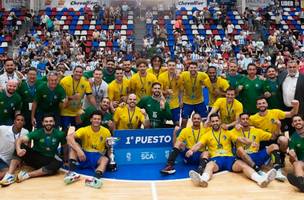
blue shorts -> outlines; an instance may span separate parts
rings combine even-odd
[[[63,131],[67,130],[70,125],[72,126],[76,126],[76,121],[74,116],[61,116],[61,124]]]
[[[178,108],[172,109],[171,108],[172,120],[174,124],[178,123],[179,125],[180,118],[180,114],[181,112],[179,106]]]
[[[2,170],[9,167],[7,163],[5,162],[0,158],[0,170]]]
[[[260,167],[261,166],[265,164],[268,160],[271,157],[267,154],[267,150],[265,149],[259,151],[258,152],[249,154],[250,158],[253,160],[256,165]]]
[[[216,157],[210,158],[210,161],[214,161],[217,165],[219,168],[218,172],[222,171],[227,170],[231,172],[232,172],[232,167],[236,160],[236,157],[234,156],[220,156]]]
[[[97,152],[88,152],[84,151],[86,158],[86,160],[81,162],[79,162],[78,168],[81,169],[90,169],[90,168],[94,170],[96,169],[99,163],[98,162],[103,155],[101,153]]]
[[[192,105],[186,104],[183,105],[182,116],[183,119],[188,119],[190,118],[193,111],[194,111],[200,114],[202,118],[203,117],[207,117],[207,111],[206,106],[203,101],[202,103]]]
[[[200,160],[200,157],[201,155],[203,153],[198,151],[196,152],[190,157],[187,157],[185,156],[186,152],[190,149],[186,149],[182,152],[181,153],[181,154],[185,163],[189,164],[193,164],[198,165]]]

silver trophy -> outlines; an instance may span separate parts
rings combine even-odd
[[[108,165],[108,169],[111,171],[116,171],[117,169],[117,165],[115,161],[114,148],[114,146],[119,139],[116,137],[111,137],[107,138],[107,143],[110,148],[110,161]]]

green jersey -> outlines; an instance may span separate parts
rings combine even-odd
[[[240,74],[236,74],[235,76],[230,76],[232,75],[227,74],[227,80],[229,83],[230,87],[234,88],[236,89],[239,84],[244,77],[244,76]]]
[[[108,84],[110,84],[114,79],[115,81],[115,72],[114,70],[111,74],[105,67],[102,71],[103,71],[103,80]]]
[[[170,120],[172,118],[171,113],[170,107],[168,102],[165,103],[165,108],[163,109],[160,108],[160,102],[157,100],[156,100],[150,96],[144,96],[138,103],[138,107],[143,108],[145,109],[149,117],[149,118],[151,125],[152,128],[163,128],[166,120]]]
[[[97,107],[91,106],[87,107],[84,111],[84,112],[80,117],[82,122],[82,126],[86,126],[91,125],[90,118],[91,114],[98,109],[95,108]],[[107,127],[105,128],[109,128],[108,126],[108,122],[113,120],[113,115],[109,112],[107,112],[103,114],[102,119],[102,126]]]
[[[87,80],[88,79],[93,77],[93,70],[89,71],[85,71],[83,74],[83,78],[84,76]]]
[[[44,129],[42,128],[41,128],[27,134],[27,136],[29,140],[33,140],[34,142],[33,150],[34,150],[45,156],[50,157],[54,157],[58,150],[58,146],[60,142],[61,146],[66,144],[66,136],[64,132],[60,131],[57,129],[53,129],[52,133],[50,134],[45,133]]]
[[[38,80],[31,86],[29,85],[27,81],[23,80],[19,87],[18,86],[17,92],[21,97],[23,103],[22,104],[22,113],[27,112],[29,112],[31,109],[31,104],[34,100],[34,98],[36,94],[37,89],[41,83],[43,82]]]
[[[302,138],[296,131],[291,137],[289,144],[289,149],[293,149],[295,152],[298,158],[298,160],[304,161],[304,139],[303,135]]]
[[[271,95],[267,100],[269,106],[267,107],[270,109],[282,109],[283,107],[282,93],[281,92],[279,88],[279,83],[278,85],[277,79],[274,80],[268,79],[265,81],[264,90],[270,92],[271,94]]]
[[[241,97],[240,98],[244,108],[244,111],[250,113],[250,114],[254,114],[258,112],[257,108],[256,107],[256,100],[264,94],[264,87],[265,81],[262,80],[257,77],[253,80],[251,80],[247,77],[244,77],[240,83],[241,84],[238,84],[243,86],[243,88],[240,94]]]
[[[37,88],[36,95],[34,100],[37,104],[37,112],[48,113],[59,113],[59,103],[63,102],[63,101],[66,96],[65,92],[62,86],[58,84],[54,90],[50,90],[50,89],[47,84],[48,83],[43,83]]]
[[[11,125],[13,122],[16,111],[20,111],[22,106],[22,100],[19,94],[16,92],[10,97],[8,97],[5,90],[4,89],[1,93],[0,91],[0,125]]]

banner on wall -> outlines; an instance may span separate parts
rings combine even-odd
[[[127,130],[119,130],[115,131],[114,136],[120,139],[118,141],[114,146],[115,160],[118,165],[139,164],[145,164],[166,163],[167,159],[172,148],[173,138],[173,129],[165,128],[167,129],[149,129]]]
[[[27,6],[28,2],[28,0],[2,0],[2,4],[1,1],[0,2],[2,6],[3,4],[3,8],[6,8],[4,9],[9,10],[13,8],[19,8],[23,6]]]
[[[294,7],[295,5],[295,1],[293,0],[281,0],[280,2],[280,6],[285,7]]]
[[[207,7],[207,0],[178,0],[176,4],[177,9],[179,9],[183,7],[187,9],[188,10],[190,10],[195,7],[201,10],[202,9],[206,7]]]
[[[246,6],[244,6],[252,9],[264,8],[268,6],[269,5],[274,3],[273,0],[246,0]]]
[[[100,0],[45,0],[45,7],[51,7],[64,8],[62,7],[71,8],[75,8],[73,9],[77,10],[81,8],[86,7],[92,8],[96,5],[101,3]]]

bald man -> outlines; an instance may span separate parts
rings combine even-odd
[[[20,95],[16,92],[18,81],[14,80],[8,80],[6,87],[3,91],[0,92],[0,125],[12,125],[14,120],[15,115],[20,113],[22,102]]]

